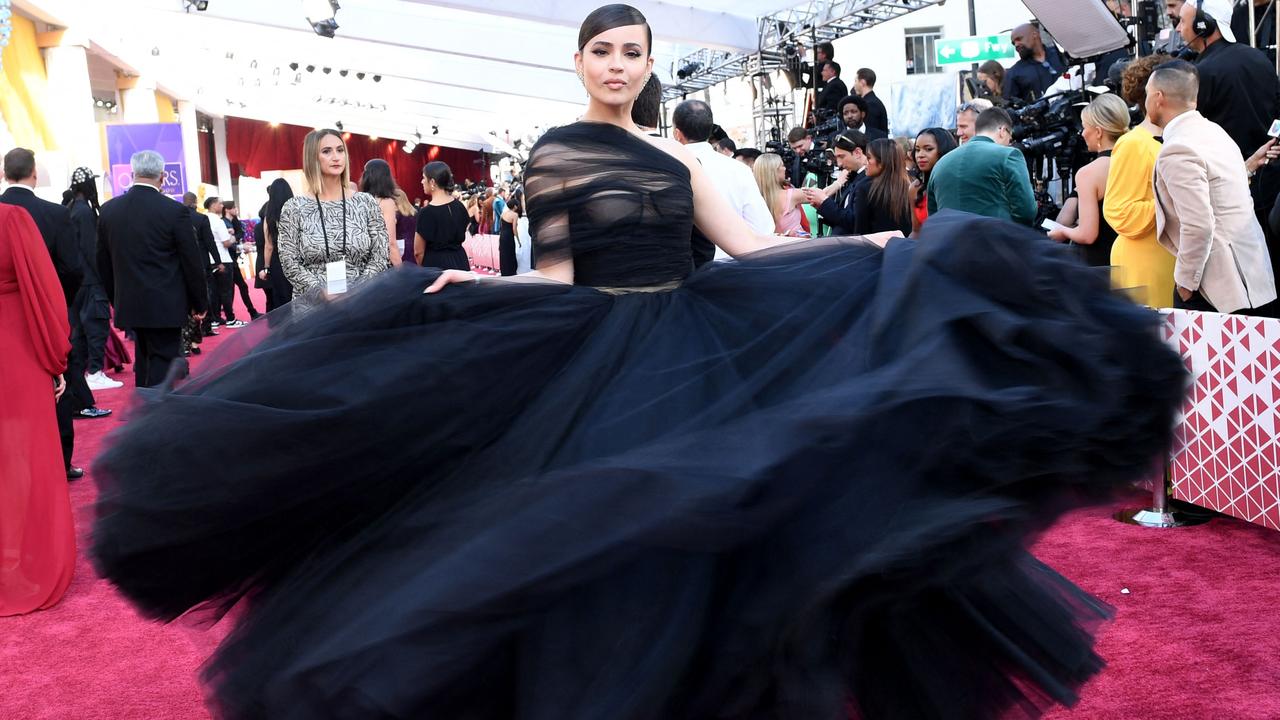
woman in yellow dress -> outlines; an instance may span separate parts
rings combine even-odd
[[[1113,280],[1118,287],[1129,290],[1134,300],[1152,307],[1168,307],[1172,305],[1174,287],[1173,272],[1176,258],[1157,243],[1153,181],[1155,163],[1162,144],[1156,139],[1163,131],[1144,116],[1143,121],[1118,139],[1113,150],[1103,206],[1104,218],[1118,234],[1111,252],[1111,262],[1118,270]],[[1145,108],[1145,84],[1156,66],[1173,59],[1166,55],[1152,55],[1131,63],[1123,73],[1122,95],[1129,104]]]

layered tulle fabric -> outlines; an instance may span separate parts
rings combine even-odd
[[[54,265],[30,216],[22,209],[0,204],[0,616],[20,614],[49,607],[59,602],[72,578],[76,551],[72,516],[55,414],[54,376],[64,372],[70,346],[68,313]]]
[[[946,212],[931,218],[920,241],[894,241],[883,251],[856,238],[814,241],[705,267],[673,291],[616,295],[558,284],[487,281],[423,296],[433,271],[402,267],[316,313],[245,330],[199,377],[141,407],[96,468],[103,481],[94,550],[97,566],[149,615],[169,620],[197,606],[221,611],[243,597],[249,610],[206,669],[216,708],[226,718],[575,718],[978,718],[1072,701],[1079,685],[1101,667],[1088,630],[1107,610],[1024,552],[1028,537],[1071,507],[1097,500],[1138,476],[1167,445],[1182,386],[1182,366],[1158,339],[1156,317],[1110,294],[1106,284],[1032,232],[999,222]],[[189,448],[228,426],[247,430],[235,456],[193,467]]]

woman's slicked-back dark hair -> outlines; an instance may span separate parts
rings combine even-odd
[[[598,8],[587,16],[581,25],[578,40],[578,47],[581,52],[591,39],[603,33],[616,28],[637,25],[645,25],[647,41],[646,54],[651,54],[653,43],[652,31],[644,15],[637,9],[631,6],[623,4],[610,4]]]
[[[367,162],[361,175],[360,190],[378,199],[394,199],[396,188],[389,163],[384,160],[375,158]]]
[[[435,182],[437,186],[446,192],[452,192],[455,188],[455,184],[451,169],[448,164],[442,161],[434,161],[425,165],[423,169],[423,176]]]

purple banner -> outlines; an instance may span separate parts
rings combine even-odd
[[[130,159],[134,153],[144,150],[155,150],[166,160],[161,192],[180,201],[187,189],[181,125],[176,123],[167,124],[133,124],[107,125],[106,130],[111,189],[113,197],[121,195],[133,185]]]

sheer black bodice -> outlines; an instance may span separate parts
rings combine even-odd
[[[692,270],[690,238],[693,222],[693,201],[689,171],[679,160],[620,127],[602,123],[582,122],[548,131],[533,149],[525,176],[531,229],[537,266],[544,268],[572,257],[576,284],[600,287],[645,287],[683,280]]]

